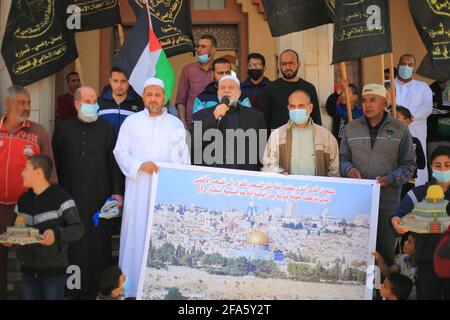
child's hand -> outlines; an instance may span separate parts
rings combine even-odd
[[[377,252],[373,252],[372,254],[375,258],[376,263],[379,264],[380,264],[380,262],[384,261],[383,257]]]
[[[13,246],[15,244],[6,242],[1,244],[4,245],[2,246],[8,247],[8,248]]]
[[[51,246],[55,241],[55,236],[53,230],[49,229],[48,229],[46,230],[45,230],[42,236],[42,240],[40,243],[45,246]]]
[[[392,225],[394,229],[395,229],[398,234],[403,234],[407,232],[408,230],[402,228],[402,227],[400,226],[404,224],[401,218],[397,216],[394,216],[391,220]]]

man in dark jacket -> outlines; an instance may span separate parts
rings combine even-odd
[[[298,73],[300,65],[300,61],[297,52],[291,49],[286,49],[280,54],[279,65],[282,75],[282,77],[272,82],[265,87],[261,102],[261,109],[264,114],[268,129],[272,130],[280,127],[288,122],[289,118],[289,113],[287,108],[289,96],[295,91],[300,90],[305,91],[311,98],[311,102],[313,105],[313,110],[310,115],[316,125],[322,125],[319,103],[316,89],[314,85],[304,79],[298,77]]]
[[[98,226],[94,226],[92,216],[101,209],[106,200],[111,197],[118,200],[118,205],[122,207],[123,199],[123,194],[121,173],[112,152],[116,141],[113,130],[110,124],[98,120],[97,94],[91,87],[81,87],[75,93],[75,106],[79,116],[57,124],[53,137],[53,148],[60,185],[72,195],[79,209],[81,220],[86,230],[85,234],[82,239],[73,243],[69,251],[69,260],[71,265],[77,265],[81,270],[81,289],[73,292],[78,298],[95,298],[97,294],[97,277],[99,273],[112,263],[112,250],[111,246],[112,220],[101,219]]]
[[[117,138],[120,127],[125,119],[130,115],[136,112],[142,111],[144,108],[141,96],[137,93],[129,83],[125,75],[121,69],[117,67],[113,67],[111,70],[109,80],[109,85],[104,88],[102,94],[98,99],[98,104],[100,108],[98,113],[100,119],[109,123],[113,126],[115,135]]]
[[[362,105],[364,116],[350,122],[345,128],[340,147],[340,160],[341,176],[358,179],[376,179],[381,188],[380,197],[377,233],[377,251],[384,257],[388,264],[392,262],[394,255],[395,239],[390,230],[388,223],[388,218],[400,202],[401,188],[412,176],[416,168],[415,157],[412,144],[412,138],[407,125],[396,119],[391,118],[388,113],[384,111],[387,105],[386,90],[381,84],[369,84],[364,87],[362,95]]]
[[[218,87],[218,100],[222,102],[224,97],[228,97],[229,103],[219,103],[214,107],[204,109],[194,114],[193,143],[192,142],[193,151],[191,154],[193,164],[235,169],[259,171],[261,167],[261,157],[267,141],[267,133],[263,114],[252,108],[242,106],[238,101],[241,94],[239,81],[236,77],[227,75],[220,80]],[[211,143],[204,143],[204,141],[210,142],[214,138]]]
[[[64,296],[64,290],[66,286],[66,271],[68,264],[68,253],[69,243],[80,239],[84,233],[84,229],[74,202],[68,193],[56,184],[51,185],[49,181],[53,167],[51,159],[41,155],[35,155],[28,160],[22,173],[24,185],[30,189],[20,197],[15,210],[16,215],[22,217],[16,221],[25,220],[26,226],[38,229],[42,239],[39,243],[17,247],[17,256],[21,266],[22,278],[23,298],[27,300],[62,300]]]

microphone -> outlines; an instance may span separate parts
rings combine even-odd
[[[229,97],[227,96],[223,96],[219,104],[225,104],[228,108],[230,104],[230,102],[231,102]],[[219,117],[218,119],[219,123],[220,121],[222,118],[223,117]]]

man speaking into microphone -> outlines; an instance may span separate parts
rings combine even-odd
[[[193,116],[194,123],[192,135],[192,163],[196,165],[210,166],[224,168],[246,170],[259,171],[261,167],[261,160],[267,140],[267,133],[264,115],[255,109],[243,106],[238,102],[241,95],[239,80],[234,76],[230,75],[226,75],[219,80],[218,89],[218,101],[220,101],[216,106],[198,111]]]

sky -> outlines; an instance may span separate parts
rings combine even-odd
[[[196,185],[193,181],[206,175],[213,179],[219,180],[224,178],[228,181],[246,180],[250,183],[280,183],[284,185],[305,186],[306,184],[310,187],[315,186],[335,189],[336,193],[331,196],[331,202],[326,204],[300,200],[295,201],[295,214],[299,215],[310,214],[321,214],[326,207],[330,215],[340,218],[350,219],[359,214],[370,214],[372,194],[372,185],[301,180],[290,178],[279,179],[268,177],[243,175],[239,174],[217,173],[194,171],[183,169],[161,168],[158,181],[158,187],[156,195],[156,204],[167,203],[191,206],[192,204],[214,210],[228,210],[234,208],[245,212],[251,200],[258,208],[258,212],[264,211],[268,207],[272,209],[279,208],[285,212],[288,201],[269,199],[259,199],[248,196],[239,196],[215,195],[196,192]]]

